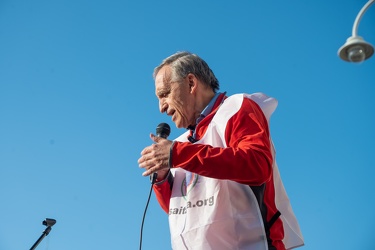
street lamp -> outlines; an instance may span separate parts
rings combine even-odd
[[[366,11],[375,1],[375,0],[369,0],[362,8],[358,14],[353,25],[352,36],[347,39],[345,44],[338,50],[338,54],[342,60],[350,62],[354,62],[356,63],[361,62],[371,57],[374,53],[374,49],[372,45],[364,40],[362,37],[357,35],[358,26],[361,19],[363,15]]]

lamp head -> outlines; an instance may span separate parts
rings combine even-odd
[[[348,38],[345,44],[339,49],[338,53],[341,59],[345,61],[358,63],[363,61],[369,58],[373,55],[374,51],[374,49],[372,45],[363,40],[363,38],[359,36],[353,36]]]
[[[48,227],[50,226],[51,228],[56,222],[56,220],[55,219],[47,218],[41,223],[44,225]]]

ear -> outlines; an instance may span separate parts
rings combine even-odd
[[[190,73],[189,73],[187,77],[188,82],[189,86],[190,93],[195,93],[197,91],[198,85],[198,80],[194,74]]]

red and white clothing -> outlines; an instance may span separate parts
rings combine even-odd
[[[197,141],[192,143],[188,140],[189,131],[185,133],[176,139],[171,150],[171,170],[166,180],[154,185],[155,194],[161,206],[169,215],[172,249],[215,250],[235,249],[242,250],[290,249],[303,245],[303,238],[281,180],[274,156],[275,152],[270,137],[268,125],[269,119],[277,105],[277,101],[260,93],[250,95],[246,94],[239,94],[227,97],[222,93],[217,99],[210,114],[198,123],[195,129],[195,137]]]

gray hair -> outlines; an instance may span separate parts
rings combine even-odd
[[[210,68],[206,62],[197,55],[189,52],[184,51],[182,52],[178,52],[170,56],[163,60],[161,64],[154,69],[153,77],[155,78],[160,69],[168,64],[172,70],[172,81],[179,81],[186,77],[189,73],[193,74],[206,85],[212,88],[215,93],[219,88],[219,82]]]

